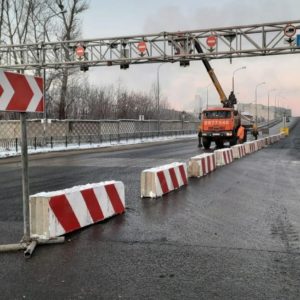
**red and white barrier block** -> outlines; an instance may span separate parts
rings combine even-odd
[[[215,150],[214,152],[216,159],[216,164],[217,166],[221,166],[229,164],[233,162],[233,150],[230,148],[225,148],[227,149],[223,149]]]
[[[209,173],[216,169],[216,161],[215,154],[213,153],[205,153],[197,156],[191,157],[188,163],[188,171],[189,177],[201,177],[208,174]]]
[[[256,141],[250,141],[252,142],[247,142],[243,144],[245,146],[246,154],[250,154],[258,150],[258,147],[256,143],[254,142]]]
[[[141,176],[141,197],[147,197],[154,198],[159,197],[163,195],[181,187],[188,184],[187,169],[187,164],[183,163],[176,162],[171,164],[149,169],[142,171]]]
[[[274,135],[270,136],[269,135],[269,140],[270,144],[273,144],[275,141]]]
[[[268,136],[264,138],[265,142],[265,144],[266,146],[270,144],[271,143],[270,138],[269,136]]]
[[[123,183],[119,181],[100,182],[99,183],[89,184],[59,191],[40,193],[30,196],[30,233],[31,237],[36,237],[44,239],[50,239],[98,222],[118,214],[124,213],[125,209],[125,196]]]
[[[276,142],[280,140],[280,134],[278,134],[270,136],[270,142],[271,144]]]
[[[231,148],[233,152],[233,157],[234,159],[238,159],[244,157],[246,154],[246,150],[244,144],[237,144],[239,145],[235,145],[231,147]]]
[[[258,139],[256,142],[258,149],[259,150],[263,149],[266,145],[265,139]]]

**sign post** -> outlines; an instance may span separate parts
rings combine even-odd
[[[24,226],[22,242],[26,243],[30,241],[29,209],[29,191],[28,168],[27,132],[26,127],[26,112],[44,112],[43,84],[43,80],[42,78],[16,73],[5,72],[1,70],[0,73],[0,84],[2,92],[0,96],[0,111],[20,112],[21,138],[21,149],[22,171],[22,184],[23,206],[23,216]]]
[[[22,240],[23,242],[28,243],[30,240],[30,235],[29,212],[29,190],[28,167],[28,158],[27,135],[26,113],[22,112],[20,113],[21,133],[21,149],[22,171],[22,183],[23,205],[23,235],[24,233]]]
[[[63,240],[59,239],[54,241],[40,241],[31,239],[30,234],[29,202],[29,188],[28,165],[27,133],[26,122],[26,112],[35,112],[40,113],[44,112],[43,79],[38,77],[16,73],[6,72],[0,69],[0,111],[11,112],[20,112],[21,138],[22,180],[23,215],[23,238],[19,244],[0,245],[0,251],[13,251],[25,249],[25,257],[30,257],[37,243],[61,242]]]

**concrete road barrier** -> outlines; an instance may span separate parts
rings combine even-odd
[[[259,150],[258,141],[259,140],[255,140],[251,142],[249,142],[253,144],[253,152],[255,152]]]
[[[281,134],[280,132],[280,138],[282,139],[288,136],[289,136],[289,128],[287,127],[283,127],[285,128],[281,128],[280,130]]]
[[[216,164],[217,166],[221,166],[229,164],[232,162],[233,162],[233,150],[230,148],[225,148],[227,149],[223,149],[215,150],[214,153],[216,157]]]
[[[263,149],[266,145],[266,143],[264,138],[260,139],[259,139],[256,141],[258,149],[259,150]]]
[[[278,134],[270,136],[270,143],[272,144],[279,141],[281,139],[280,134]]]
[[[188,163],[188,171],[189,177],[201,177],[208,174],[209,173],[216,169],[216,161],[215,154],[213,153],[205,153],[197,156],[191,157]]]
[[[265,142],[265,144],[266,146],[271,144],[270,137],[268,136],[264,138]]]
[[[231,147],[231,148],[233,152],[233,157],[234,159],[238,159],[244,157],[246,155],[246,151],[245,146],[244,144],[240,144],[236,145]]]
[[[247,142],[243,144],[245,146],[246,154],[250,154],[258,150],[257,143],[256,145],[255,141],[250,141],[252,142]]]
[[[64,234],[98,222],[118,214],[122,214],[125,210],[125,196],[123,183],[119,181],[100,182],[99,183],[89,184],[59,191],[40,193],[30,196],[30,227],[31,237],[35,237],[47,239],[59,236]]]
[[[162,196],[164,194],[168,193],[181,187],[188,184],[187,167],[186,163],[173,162],[175,163],[153,168],[142,171],[141,176],[141,197],[147,197],[154,198]]]

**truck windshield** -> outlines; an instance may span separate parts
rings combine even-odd
[[[205,114],[204,115],[206,119],[213,119],[220,118],[222,119],[226,118],[230,118],[231,116],[231,112],[229,111],[207,111],[203,113]]]

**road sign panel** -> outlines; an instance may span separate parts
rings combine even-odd
[[[298,33],[297,37],[297,41],[296,42],[298,47],[300,47],[300,36]]]
[[[209,47],[215,47],[215,46],[217,42],[217,37],[213,35],[212,35],[208,37],[207,38],[206,42]]]
[[[284,29],[284,33],[287,37],[291,37],[295,35],[296,33],[296,27],[291,24],[287,24]]]
[[[78,45],[76,48],[76,53],[77,57],[81,58],[83,57],[85,53],[85,49],[82,45]]]
[[[25,112],[44,112],[43,81],[42,77],[37,77],[15,73],[7,72],[0,70],[0,111]]]
[[[147,47],[145,42],[143,41],[141,42],[139,42],[138,45],[138,50],[142,53],[144,53],[146,51]]]

